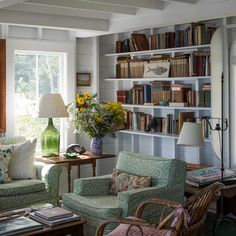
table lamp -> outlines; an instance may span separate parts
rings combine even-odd
[[[66,107],[60,94],[42,94],[39,99],[39,105],[38,109],[39,109],[38,117],[43,118],[48,118],[48,124],[41,136],[41,146],[42,156],[45,157],[59,156],[60,150],[60,134],[53,124],[53,119],[51,118],[62,117],[68,117],[68,113],[66,109]]]
[[[204,139],[202,133],[202,128],[200,123],[184,122],[177,143],[178,145],[182,145],[195,147],[199,147],[204,146]],[[223,133],[228,127],[228,120],[223,118],[215,118],[204,116],[206,117],[202,117],[202,119],[205,119],[211,131],[216,131],[218,134],[219,138],[219,142],[221,153],[220,157],[221,161],[221,178],[222,184],[224,181],[224,165],[223,144]],[[215,126],[214,128],[210,122],[210,120],[217,120]]]
[[[195,147],[199,147],[204,146],[204,139],[202,133],[202,128],[200,123],[186,122],[184,122],[178,139],[177,144],[180,145]]]

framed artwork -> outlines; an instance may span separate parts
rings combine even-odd
[[[144,63],[144,75],[143,77],[155,78],[162,77],[164,78],[169,76],[170,64],[170,62],[153,62],[149,63]]]
[[[77,86],[90,86],[91,84],[91,73],[77,73],[77,78],[75,79],[77,79],[76,83],[77,81]]]

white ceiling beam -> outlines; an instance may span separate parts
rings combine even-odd
[[[109,13],[101,12],[97,12],[85,10],[68,8],[60,8],[51,6],[37,5],[25,2],[23,3],[17,4],[9,7],[5,9],[12,10],[26,12],[31,12],[48,14],[59,15],[70,16],[81,17],[92,18],[101,19],[105,19],[109,20],[111,18],[111,14]]]
[[[109,4],[119,6],[123,6],[139,8],[154,9],[162,10],[163,8],[163,2],[159,0],[123,0],[81,0],[79,1],[87,2],[100,3],[100,4],[104,3],[105,4]]]
[[[132,7],[118,6],[111,5],[100,3],[85,2],[81,1],[73,0],[60,1],[56,0],[28,0],[27,2],[36,4],[40,5],[49,6],[59,7],[66,8],[71,8],[88,10],[95,11],[104,12],[117,13],[131,15],[135,15],[136,13],[136,9]]]
[[[198,0],[165,0],[163,1],[176,2],[187,3],[192,4],[196,4]]]
[[[56,15],[44,14],[25,12],[22,15],[22,12],[18,11],[0,9],[0,22],[2,23],[19,25],[23,25],[40,26],[50,28],[71,29],[71,30],[78,29],[82,29],[100,31],[108,31],[109,27],[109,23],[108,20],[100,19],[95,19],[79,17],[67,16]]]
[[[24,0],[4,0],[0,1],[0,8],[8,7],[9,6],[19,3],[26,1]]]

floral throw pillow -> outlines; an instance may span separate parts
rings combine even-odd
[[[8,166],[12,156],[12,152],[11,148],[2,148],[4,149],[0,149],[0,184],[4,183],[8,183],[13,181],[12,180],[8,175]]]
[[[122,172],[116,169],[114,169],[112,175],[111,193],[113,194],[117,194],[119,192],[136,189],[143,188],[151,186],[151,177],[149,176],[138,176]]]

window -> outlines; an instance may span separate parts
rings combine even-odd
[[[40,136],[46,127],[48,119],[36,118],[35,113],[38,99],[42,93],[59,93],[65,98],[65,92],[64,90],[66,81],[65,66],[66,56],[62,53],[39,52],[16,50],[14,54],[15,74],[15,87],[14,91],[15,107],[15,135],[22,135],[29,139],[36,137],[40,140]],[[53,119],[55,127],[60,131],[61,139],[61,148],[64,148],[66,144],[64,119],[55,118]],[[40,151],[40,143],[38,140],[37,145],[37,151]]]
[[[32,120],[31,121],[36,123],[43,122],[42,130],[44,129],[48,119],[36,119],[34,116],[34,111],[33,109],[37,101],[36,94],[40,95],[44,86],[40,83],[46,81],[41,78],[49,74],[43,74],[43,71],[48,71],[46,64],[46,54],[48,57],[47,61],[51,62],[51,57],[58,61],[59,67],[57,70],[57,77],[53,77],[57,82],[52,89],[58,89],[62,96],[66,105],[74,100],[76,89],[75,71],[76,42],[61,42],[42,40],[20,39],[6,39],[6,67],[7,71],[6,78],[6,85],[7,89],[6,98],[6,136],[11,137],[20,134],[27,135],[25,129],[20,131],[20,127],[17,121],[20,117],[23,118],[22,111],[17,108],[17,111],[14,109],[18,106],[27,107],[31,106],[33,108],[24,109],[27,113],[24,114],[30,116]],[[63,152],[68,144],[76,143],[76,137],[71,127],[67,125],[64,129],[60,124],[61,146],[61,151]],[[33,136],[37,136],[36,131],[40,137],[41,132],[36,130],[36,126],[32,125],[30,131],[26,131]],[[22,75],[24,72],[19,73],[15,70],[23,70],[22,67],[29,74],[28,81],[31,80],[29,84],[27,81]],[[21,60],[22,64],[17,63],[17,57],[21,55],[22,56]],[[22,96],[22,104],[18,102],[16,98]],[[67,122],[67,119],[59,119],[60,122]],[[17,80],[24,80],[22,84],[18,83]],[[30,85],[33,94],[31,96],[29,87]],[[23,103],[27,98],[27,106]],[[50,63],[51,69],[52,70],[56,71]],[[50,82],[47,82],[48,88],[50,88]],[[26,86],[20,90],[20,85]],[[40,147],[40,140],[38,140],[38,147]],[[26,127],[30,126],[32,124],[28,123]],[[56,126],[56,119],[53,120]],[[24,93],[20,94],[23,89]],[[40,81],[36,81],[37,77]],[[26,92],[27,95],[22,95]],[[50,81],[49,77],[46,78]]]

